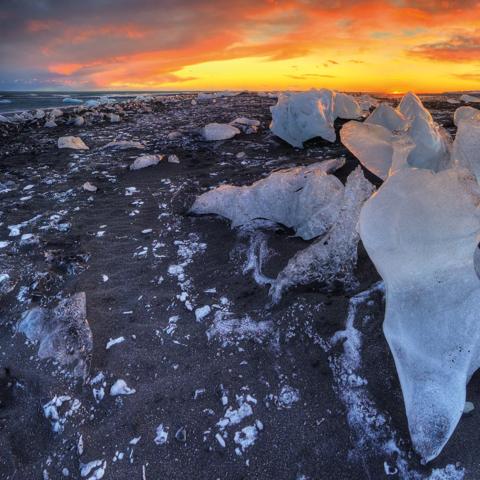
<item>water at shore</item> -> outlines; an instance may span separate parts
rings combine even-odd
[[[76,103],[64,102],[65,99],[76,99],[84,102],[88,100],[97,100],[104,95],[118,100],[134,98],[138,95],[164,95],[174,93],[187,93],[185,92],[175,92],[159,91],[155,92],[129,91],[97,91],[67,92],[63,92],[0,92],[0,113],[15,112],[27,110],[40,109],[59,107],[74,106],[81,103]]]

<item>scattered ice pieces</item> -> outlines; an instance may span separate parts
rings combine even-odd
[[[180,162],[180,161],[177,155],[173,154],[169,155],[168,156],[168,160],[167,158],[168,163],[179,164]]]
[[[122,379],[119,379],[111,386],[110,391],[110,395],[112,396],[125,395],[131,395],[137,392],[136,391],[136,390],[127,386],[126,382]]]
[[[65,137],[60,137],[58,140],[58,148],[61,149],[87,150],[90,148],[83,142],[83,141],[80,137],[68,136],[63,136]]]

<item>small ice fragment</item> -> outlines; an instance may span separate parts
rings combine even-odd
[[[98,188],[94,185],[87,181],[82,186],[82,187],[85,191],[92,192],[96,192]]]
[[[110,393],[111,396],[124,395],[130,395],[136,393],[136,390],[127,386],[126,382],[122,379],[119,379],[111,386]]]
[[[121,343],[125,341],[125,338],[123,336],[113,339],[111,339],[107,342],[106,347],[107,350],[111,348],[113,346],[117,344]]]
[[[143,155],[136,158],[134,162],[130,165],[130,169],[133,170],[137,170],[145,168],[151,166],[157,165],[164,157],[163,155],[155,155],[152,154],[148,155]]]
[[[164,429],[163,424],[161,424],[157,427],[156,432],[156,436],[154,440],[154,442],[158,445],[162,445],[166,443],[168,439],[168,430]]]
[[[222,448],[225,448],[226,446],[225,440],[223,438],[220,433],[217,433],[215,436],[216,439]]]
[[[201,322],[211,311],[211,307],[207,305],[205,305],[205,306],[197,308],[195,311],[195,315],[196,319],[197,322]]]
[[[234,440],[235,443],[241,446],[242,451],[244,451],[255,443],[258,435],[258,429],[253,425],[243,428],[242,430],[235,433]]]
[[[60,137],[58,140],[58,148],[61,149],[87,150],[90,148],[83,142],[83,141],[80,137],[68,136],[63,136],[65,137]]]
[[[135,193],[139,193],[139,191],[135,188],[137,187],[127,187],[125,190],[125,195],[127,196],[131,196]]]
[[[231,139],[236,135],[241,133],[239,129],[235,127],[228,124],[210,123],[203,128],[202,133],[203,136],[206,141],[217,141]]]

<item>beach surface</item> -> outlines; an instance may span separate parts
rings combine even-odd
[[[440,457],[425,467],[411,448],[402,395],[393,360],[382,332],[384,301],[380,278],[360,243],[357,270],[358,287],[353,293],[313,284],[289,290],[278,304],[272,305],[267,286],[256,283],[255,272],[274,278],[296,252],[310,245],[285,228],[231,229],[229,221],[215,216],[193,216],[188,212],[196,196],[221,183],[247,185],[279,169],[343,157],[347,163],[334,174],[343,182],[359,162],[340,144],[319,140],[308,141],[303,150],[292,148],[269,132],[271,97],[247,94],[192,103],[193,95],[178,95],[127,107],[115,124],[99,115],[79,128],[68,122],[66,112],[56,128],[43,128],[44,121],[0,125],[0,277],[0,469],[1,479],[103,478],[108,479],[333,479],[338,480],[399,478],[426,479],[479,479],[480,469],[476,456],[480,418],[477,409],[463,417]],[[87,317],[94,343],[85,378],[75,377],[70,369],[54,361],[38,358],[38,347],[16,329],[24,313],[35,306],[54,308],[66,297],[85,291]],[[210,122],[228,123],[239,116],[261,121],[258,132],[238,135],[227,141],[205,142],[199,130]],[[453,132],[452,116],[456,106],[434,97],[424,101],[437,122]],[[128,167],[141,154],[165,155],[157,165],[132,172]],[[80,136],[90,150],[58,149],[57,138],[68,135]],[[476,373],[469,385],[467,399],[479,406],[480,376]],[[104,148],[111,141],[140,141],[144,150]],[[111,387],[120,379],[129,387],[129,394],[111,395]],[[365,171],[366,177],[379,186],[380,180]],[[168,162],[168,155],[177,155],[179,163]],[[87,181],[98,190],[84,190]]]

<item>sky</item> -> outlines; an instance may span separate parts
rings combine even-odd
[[[0,90],[286,90],[301,90],[324,87],[347,91],[364,91],[398,93],[413,90],[419,93],[461,90],[480,90],[480,1],[460,0],[327,0],[0,0]]]

